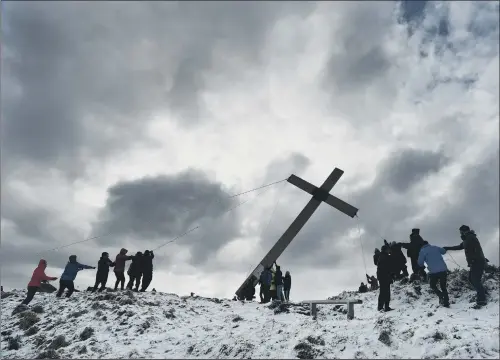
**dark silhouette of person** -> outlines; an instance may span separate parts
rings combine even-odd
[[[269,302],[270,298],[270,288],[272,280],[272,276],[271,268],[267,266],[262,272],[259,279],[260,287],[260,293],[261,303],[265,303]]]
[[[92,290],[94,293],[98,288],[100,284],[99,292],[101,292],[105,289],[108,278],[109,272],[109,268],[115,266],[115,263],[110,260],[108,252],[103,252],[100,259],[99,259],[97,268],[95,284]]]
[[[153,276],[153,264],[154,254],[153,250],[145,250],[141,263],[142,281],[142,286],[140,291],[145,292],[150,284],[152,280]]]
[[[394,273],[394,278],[399,279],[403,277],[408,277],[408,273],[406,265],[407,260],[402,251],[402,247],[400,243],[392,242],[390,244],[384,239],[385,245],[389,246],[391,254],[391,258],[393,259]]]
[[[41,286],[43,281],[52,280],[56,280],[58,277],[51,277],[46,275],[45,272],[47,265],[47,261],[41,258],[37,267],[33,272],[31,280],[28,284],[27,291],[27,297],[23,300],[21,304],[28,305],[32,300],[36,292],[40,291]]]
[[[390,254],[390,250],[388,246],[384,245],[381,250],[377,265],[377,278],[380,286],[379,290],[378,305],[378,310],[391,311],[390,304],[390,300],[391,296],[390,291],[390,286],[392,282],[392,277],[393,269],[392,260]]]
[[[134,289],[135,291],[139,291],[139,286],[141,282],[142,271],[141,266],[142,268],[142,258],[143,256],[141,251],[137,251],[132,257],[131,262],[128,268],[127,274],[129,277],[129,281],[126,287],[130,290]],[[133,286],[135,281],[135,287]]]
[[[370,290],[377,290],[378,288],[378,281],[376,277],[375,276],[371,276],[371,278],[367,273],[366,275],[367,281],[370,286]]]
[[[410,259],[413,273],[411,278],[419,278],[426,282],[427,276],[425,271],[425,267],[418,266],[418,257],[421,249],[424,244],[424,240],[420,234],[420,229],[414,227],[410,235],[410,243],[398,243],[398,245],[407,250],[407,255]]]
[[[482,283],[482,278],[487,262],[489,262],[485,257],[480,243],[475,232],[466,225],[462,225],[459,229],[460,235],[462,242],[460,245],[444,247],[445,250],[464,250],[467,263],[469,268],[469,281],[475,289],[477,294],[476,301],[476,306],[483,306],[487,304],[486,293]]]
[[[447,251],[443,248],[431,245],[430,246],[426,240],[424,245],[420,251],[418,261],[419,266],[424,266],[424,262],[426,263],[429,271],[430,288],[438,295],[439,303],[445,307],[449,307],[449,298],[447,290],[447,273],[448,269],[444,260],[443,256]],[[441,290],[437,289],[437,283],[439,282]]]
[[[290,301],[291,280],[291,276],[289,271],[286,271],[285,275],[283,279],[284,293],[285,300],[288,302]]]
[[[74,281],[76,277],[78,272],[85,269],[96,269],[96,267],[80,264],[77,260],[77,255],[71,255],[67,264],[60,278],[60,283],[59,281],[60,286],[58,291],[56,295],[57,297],[61,297],[64,291],[67,289],[66,297],[69,298],[75,290],[74,285]]]
[[[375,267],[376,265],[377,267],[379,257],[381,252],[380,251],[377,247],[374,251],[373,259]]]
[[[276,269],[275,275],[276,295],[277,300],[282,301],[284,301],[283,286],[283,275],[280,266],[275,263]]]
[[[142,274],[141,271],[143,253],[139,251],[135,255],[131,257],[131,263],[127,272],[129,276],[129,281],[126,287],[128,289],[132,290],[135,281],[135,286],[134,290],[139,292],[139,288]]]
[[[368,292],[368,289],[366,285],[362,282],[361,283],[358,289],[359,294],[360,293],[364,293]]]
[[[124,289],[125,277],[124,273],[125,271],[126,261],[131,260],[132,256],[125,255],[128,253],[128,249],[122,248],[117,256],[116,255],[115,262],[114,271],[116,278],[115,286],[114,289],[117,290],[119,283],[122,291]]]

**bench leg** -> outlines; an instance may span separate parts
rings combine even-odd
[[[314,303],[311,303],[310,306],[310,311],[311,315],[313,318],[314,319],[316,318],[317,310],[316,306],[318,305]]]
[[[348,320],[352,320],[354,317],[354,303],[349,303],[351,302],[347,303],[348,311],[347,316]]]

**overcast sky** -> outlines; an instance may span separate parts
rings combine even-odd
[[[307,203],[311,196],[286,182],[232,199],[228,196],[288,177],[292,172],[319,187],[336,166],[345,172],[331,193],[359,208],[359,220],[350,218],[323,203],[278,261],[293,277],[292,299],[323,298],[360,285],[365,273],[375,274],[372,253],[383,241],[409,241],[410,228],[419,227],[424,238],[437,246],[460,244],[458,228],[464,223],[475,229],[488,259],[499,265],[499,2],[415,2],[406,5],[395,2],[87,2],[7,2],[2,4],[2,117],[1,280],[5,288],[24,288],[40,258],[48,259],[48,275],[60,276],[70,254],[76,254],[81,263],[96,265],[102,251],[108,251],[113,258],[122,246],[132,253],[158,247],[197,224],[200,228],[156,251],[155,272],[151,288],[168,292],[230,297]],[[94,282],[94,270],[80,272],[75,283],[80,290]],[[92,236],[96,239],[54,251],[47,250]],[[462,251],[451,253],[460,266],[467,266]],[[230,208],[245,200],[250,200],[230,213]],[[450,268],[457,266],[446,256]]]

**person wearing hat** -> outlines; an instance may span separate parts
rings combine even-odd
[[[476,302],[479,307],[487,304],[485,290],[482,284],[482,276],[484,272],[486,264],[488,261],[485,257],[480,243],[475,232],[466,225],[462,225],[459,230],[462,241],[461,245],[442,247],[446,250],[464,250],[467,263],[469,268],[469,281],[475,289],[477,293]]]
[[[418,265],[418,259],[421,248],[423,247],[425,242],[420,233],[420,229],[416,228],[412,228],[410,236],[410,243],[398,243],[397,245],[407,250],[407,255],[410,259],[413,273],[410,279],[415,278],[422,278],[423,282],[427,280],[427,275],[424,267]]]
[[[114,267],[115,263],[110,260],[108,252],[103,252],[100,259],[99,258],[98,265],[96,275],[96,279],[95,284],[92,290],[94,293],[96,290],[100,284],[99,292],[101,292],[105,289],[108,277],[110,267]]]
[[[75,290],[74,287],[74,281],[76,277],[78,272],[84,269],[95,269],[96,267],[86,265],[78,263],[76,255],[71,255],[67,264],[60,278],[60,286],[58,291],[56,295],[57,297],[61,297],[65,289],[68,289],[66,296],[68,299]]]

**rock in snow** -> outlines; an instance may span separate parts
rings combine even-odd
[[[77,359],[114,358],[383,358],[475,358],[499,359],[499,268],[491,268],[485,276],[489,297],[488,305],[480,309],[473,309],[474,292],[470,287],[464,270],[452,272],[449,278],[451,308],[439,307],[437,296],[431,293],[428,284],[393,284],[392,289],[391,313],[376,312],[378,291],[361,294],[346,292],[335,297],[355,297],[364,301],[355,307],[355,319],[347,321],[343,307],[319,304],[317,321],[308,316],[309,307],[296,304],[283,306],[284,312],[265,304],[199,297],[182,298],[173,294],[151,293],[130,294],[125,292],[98,294],[83,292],[75,293],[71,299],[56,299],[53,294],[38,293],[29,309],[17,313],[13,311],[25,295],[24,290],[13,290],[11,296],[2,299],[1,322],[2,326],[1,353],[3,358],[73,358]],[[43,312],[32,312],[42,307]]]

